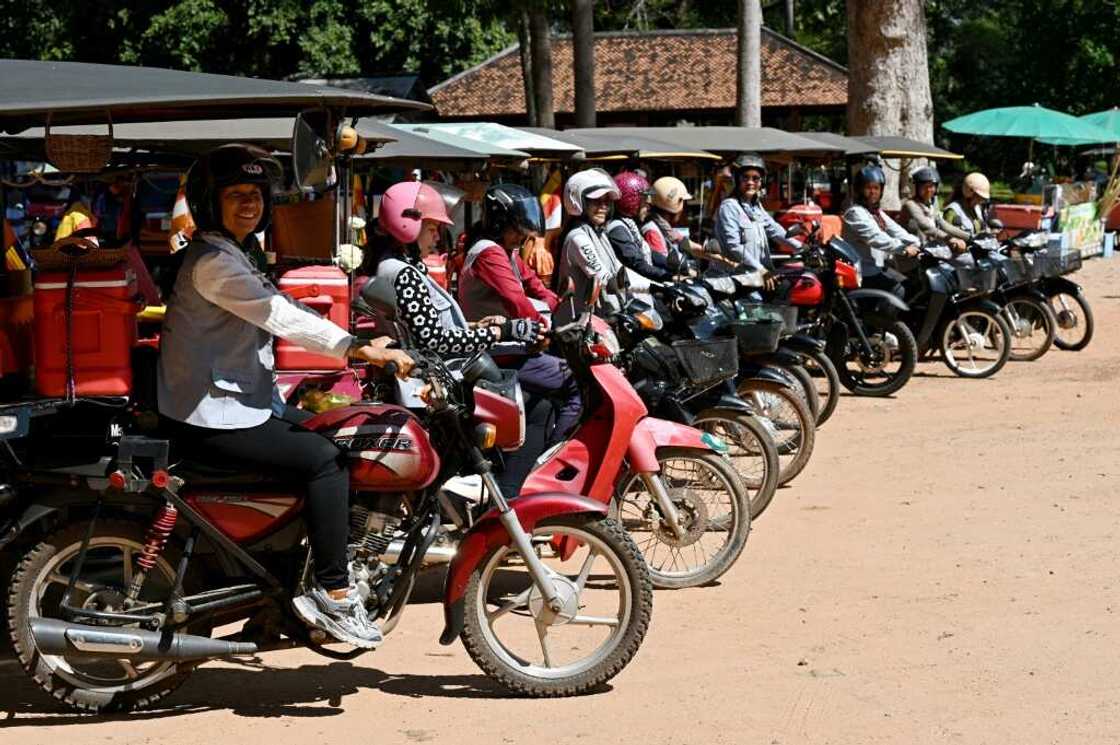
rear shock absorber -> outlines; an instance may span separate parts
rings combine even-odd
[[[164,548],[176,523],[178,510],[174,505],[168,502],[158,510],[146,536],[145,543],[137,559],[133,578],[128,590],[127,597],[131,603],[137,602],[140,591],[146,578],[147,573],[154,567]]]

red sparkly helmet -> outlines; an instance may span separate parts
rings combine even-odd
[[[616,203],[617,212],[628,217],[637,217],[643,198],[651,194],[651,187],[646,178],[633,171],[622,171],[615,176],[614,180],[620,191],[621,196]]]

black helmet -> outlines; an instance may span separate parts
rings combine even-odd
[[[732,167],[737,174],[749,169],[758,170],[764,178],[767,172],[765,162],[761,156],[755,153],[741,153],[732,164]]]
[[[200,230],[214,230],[222,227],[220,206],[218,202],[219,192],[222,188],[238,184],[255,184],[261,188],[264,204],[262,215],[255,232],[268,228],[271,215],[271,198],[274,186],[281,179],[283,171],[278,161],[270,156],[266,150],[257,146],[244,144],[230,144],[218,147],[200,156],[188,172],[186,187],[187,202],[194,221]]]
[[[940,178],[936,169],[932,167],[926,166],[914,171],[911,176],[912,180],[915,185],[926,183],[940,184]]]
[[[539,199],[526,188],[515,184],[494,184],[485,191],[483,209],[483,224],[490,236],[498,236],[507,228],[512,226],[528,231],[533,231],[543,235],[545,231],[543,213]]]
[[[869,163],[858,170],[855,175],[853,184],[854,190],[854,201],[858,203],[863,203],[864,198],[863,193],[863,188],[866,183],[876,183],[881,186],[885,185],[885,175],[881,167],[875,164]]]

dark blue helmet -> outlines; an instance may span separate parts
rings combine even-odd
[[[543,212],[539,199],[526,188],[515,184],[496,184],[489,187],[485,193],[483,209],[483,225],[491,236],[499,235],[507,228],[511,226],[541,234],[545,233]]]

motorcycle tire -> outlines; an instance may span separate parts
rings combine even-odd
[[[783,369],[790,373],[797,384],[809,409],[813,416],[815,422],[819,425],[821,401],[816,385],[808,371],[803,365],[792,365]]]
[[[60,597],[68,574],[61,571],[66,562],[77,556],[87,529],[87,523],[74,523],[61,528],[28,549],[19,562],[9,587],[8,606],[8,632],[19,663],[43,691],[64,704],[80,711],[95,713],[128,711],[152,705],[177,689],[192,672],[197,662],[185,666],[172,661],[133,662],[103,658],[94,662],[81,662],[39,653],[32,636],[29,621],[32,616],[52,617],[51,610],[40,605],[40,599],[53,594],[46,587],[62,584],[54,594]],[[95,526],[89,547],[99,555],[98,580],[104,579],[106,565],[114,550],[121,550],[122,561],[140,553],[146,542],[146,527],[126,521],[102,519]],[[149,574],[149,581],[157,570],[169,584],[175,575],[172,546],[168,545]],[[93,593],[77,587],[76,592],[87,594],[85,601],[80,596],[71,601],[76,605],[90,602],[98,593],[119,594],[120,587],[106,585]],[[116,667],[122,679],[98,678],[87,669],[100,670]],[[209,635],[210,629],[189,628],[190,633]],[[91,583],[89,587],[97,587],[104,582]]]
[[[943,325],[938,336],[942,361],[957,376],[972,379],[984,379],[996,374],[1003,368],[1009,359],[1011,347],[1011,331],[1001,314],[997,315],[984,308],[970,308],[960,312],[958,316]],[[973,348],[976,338],[969,338],[966,349],[969,366],[963,364],[965,355],[960,355],[950,348],[959,341],[962,328],[972,335],[979,335],[983,343],[982,350],[988,350],[988,344],[992,343],[991,352],[985,355],[986,363],[977,367]]]
[[[1094,321],[1091,308],[1083,293],[1079,291],[1072,295],[1064,292],[1058,292],[1050,296],[1050,303],[1058,322],[1054,345],[1065,351],[1079,351],[1085,348],[1092,339],[1094,331]],[[1079,328],[1084,329],[1080,335],[1065,332],[1077,330]],[[1081,318],[1077,318],[1077,312],[1073,310],[1073,306],[1079,307]]]
[[[765,427],[750,414],[723,409],[702,411],[692,422],[692,426],[721,438],[729,447],[728,457],[746,488],[750,505],[750,516],[752,520],[757,519],[771,502],[778,485],[779,469],[779,459],[776,447]]]
[[[894,336],[898,341],[898,359],[900,368],[882,383],[868,383],[858,359],[847,359],[834,360],[841,384],[855,395],[869,397],[885,397],[893,395],[905,386],[913,375],[918,359],[917,343],[908,326],[899,320],[890,324],[883,332],[873,329],[867,329],[872,338],[885,332]]]
[[[839,403],[839,393],[841,386],[837,369],[825,352],[814,352],[807,355],[807,363],[804,367],[809,373],[814,383],[820,403],[819,410],[817,414],[816,425],[818,429],[832,417]]]
[[[653,586],[660,589],[680,589],[706,585],[724,574],[741,555],[750,532],[751,508],[747,490],[738,474],[726,458],[706,449],[679,447],[667,447],[657,450],[657,459],[661,467],[659,475],[678,510],[695,516],[684,539],[679,538],[666,527],[655,500],[638,474],[628,472],[620,478],[612,509],[637,544],[648,567]],[[717,535],[720,544],[710,557],[705,551],[698,566],[681,570],[678,560],[687,561],[686,551],[676,549],[694,547],[702,541]],[[707,514],[712,504],[702,498],[689,500],[693,490],[701,487],[714,489],[727,496],[727,513]],[[672,564],[667,567],[665,563],[671,556]],[[695,555],[695,547],[688,554]],[[670,556],[663,556],[664,549]]]
[[[765,381],[746,379],[738,385],[738,395],[756,408],[755,412],[774,441],[779,457],[779,486],[785,485],[802,472],[810,460],[815,442],[815,419],[799,393],[794,390]],[[784,418],[775,421],[776,415]]]
[[[619,574],[617,584],[623,613],[608,641],[596,649],[591,663],[584,666],[552,667],[546,652],[545,669],[554,671],[535,673],[537,668],[502,644],[493,628],[496,617],[486,610],[488,592],[496,587],[491,581],[506,572],[494,568],[512,566],[501,562],[516,550],[506,546],[496,546],[484,557],[469,579],[464,599],[466,609],[461,639],[469,655],[488,676],[512,692],[529,697],[558,697],[579,695],[595,690],[619,673],[631,660],[643,641],[652,615],[653,597],[649,571],[637,546],[619,523],[608,518],[584,514],[559,516],[540,521],[534,530],[534,536],[563,534],[564,538],[605,553],[598,556]],[[544,610],[533,611],[533,596],[528,594],[523,615]],[[589,579],[600,589],[610,585],[596,575]],[[583,577],[584,587],[588,587],[589,577]],[[505,576],[497,584],[511,581]],[[577,615],[582,607],[573,609]]]
[[[1055,339],[1058,321],[1049,304],[1028,296],[1010,298],[1004,307],[1004,318],[1012,332],[1012,343],[1009,358],[1013,361],[1033,361],[1039,359],[1049,351]],[[1016,343],[1021,341],[1022,345],[1017,347]]]

